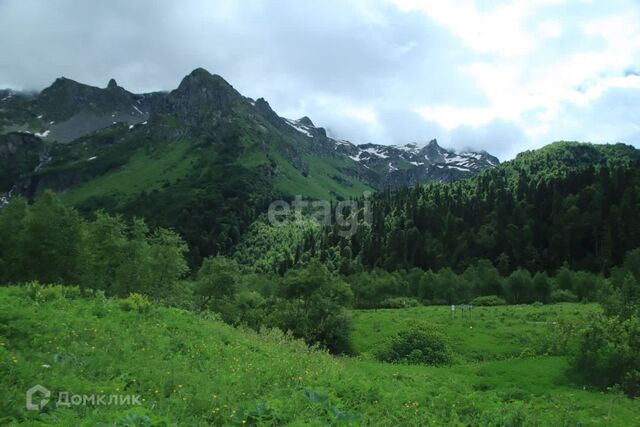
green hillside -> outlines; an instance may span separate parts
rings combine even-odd
[[[623,261],[626,252],[636,248],[640,239],[640,222],[637,212],[640,205],[640,150],[624,144],[602,145],[567,142],[558,142],[537,150],[520,154],[513,160],[481,173],[470,179],[446,184],[430,184],[377,193],[372,200],[371,221],[360,225],[350,239],[341,239],[329,229],[315,239],[321,246],[303,250],[324,253],[329,257],[336,253],[343,254],[336,264],[353,263],[351,270],[381,268],[391,271],[415,267],[436,270],[448,267],[461,272],[482,259],[488,259],[505,276],[522,266],[531,272],[540,271],[553,272],[567,263],[572,269],[606,272]]]

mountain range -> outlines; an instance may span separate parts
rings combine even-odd
[[[270,161],[266,174],[278,181],[276,187],[284,193],[299,193],[310,196],[345,197],[362,190],[454,180],[467,177],[498,164],[498,159],[484,152],[457,153],[441,148],[434,139],[425,145],[413,143],[400,146],[370,144],[356,145],[344,140],[329,137],[323,128],[315,126],[308,117],[292,120],[279,117],[264,99],[253,100],[243,96],[222,78],[203,69],[196,69],[182,80],[178,88],[170,92],[134,94],[121,87],[112,78],[105,88],[92,87],[61,77],[40,93],[22,93],[9,90],[0,91],[0,163],[2,167],[1,192],[34,196],[48,186],[59,192],[67,192],[90,184],[93,179],[120,172],[125,164],[91,168],[101,156],[109,156],[111,151],[128,151],[121,144],[128,146],[132,155],[144,138],[159,148],[181,139],[201,139],[232,123],[241,123],[251,128],[260,143],[242,153]],[[84,159],[87,167],[79,165]]]
[[[499,164],[498,159],[484,152],[457,153],[441,148],[435,140],[423,145],[413,144],[398,146],[369,144],[357,145],[330,136],[307,117],[295,120],[280,117],[263,98],[255,100],[242,95],[221,77],[199,68],[184,77],[176,89],[166,92],[134,94],[121,87],[112,78],[103,89],[60,78],[39,93],[0,91],[0,203],[18,194],[32,200],[48,188],[60,194],[64,200],[87,214],[99,209],[132,217],[143,217],[151,224],[174,228],[188,241],[195,263],[203,256],[227,251],[235,245],[244,231],[274,199],[298,196],[331,201],[360,196],[365,192],[431,182],[448,182],[468,177]]]

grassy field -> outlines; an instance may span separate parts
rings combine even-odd
[[[153,306],[142,312],[125,310],[120,300],[81,297],[75,292],[61,289],[45,292],[28,288],[0,287],[0,425],[204,426],[209,425],[352,425],[411,426],[442,425],[525,426],[532,425],[565,426],[578,425],[627,426],[640,424],[640,403],[613,394],[596,392],[576,386],[566,375],[568,362],[562,357],[539,357],[462,363],[442,368],[377,363],[369,358],[337,358],[309,348],[274,331],[258,333],[230,328],[209,315],[201,316],[180,310]],[[61,391],[76,395],[140,395],[142,405],[75,405],[57,408],[53,399],[40,412],[25,410],[25,391],[36,384],[44,385],[56,397]],[[572,305],[555,307],[556,313],[574,316],[574,311],[595,310],[593,306]],[[396,311],[401,319],[411,319],[410,314],[440,310],[429,308]],[[357,327],[362,328],[363,318],[376,313],[360,312]]]
[[[281,172],[275,181],[276,188],[284,193],[292,196],[297,195],[304,195],[306,199],[327,200],[333,200],[337,197],[343,198],[356,197],[362,197],[363,193],[372,189],[357,179],[341,174],[340,170],[349,166],[342,160],[336,159],[325,159],[321,161],[316,155],[306,155],[303,160],[309,165],[309,174],[305,176],[290,163],[285,160],[277,153],[272,156],[279,161]],[[342,176],[340,180],[333,179]]]
[[[387,338],[417,322],[423,321],[440,326],[446,333],[455,352],[462,361],[472,361],[495,360],[517,357],[530,352],[532,346],[542,337],[554,332],[560,321],[580,318],[599,311],[598,304],[567,304],[502,306],[496,307],[475,307],[470,311],[462,313],[459,307],[454,313],[449,306],[434,306],[399,309],[358,310],[353,312],[354,328],[352,343],[356,353],[375,352]]]

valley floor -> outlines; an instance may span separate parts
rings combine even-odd
[[[138,426],[183,425],[374,425],[378,426],[473,425],[549,426],[576,425],[626,426],[640,424],[640,403],[612,392],[604,393],[583,387],[568,374],[569,362],[563,357],[536,354],[533,350],[538,327],[551,317],[580,315],[597,307],[579,304],[537,307],[509,307],[477,309],[470,319],[449,319],[444,307],[367,311],[355,313],[354,347],[361,352],[361,356],[337,358],[312,349],[275,331],[253,332],[231,328],[210,315],[196,315],[182,310],[153,306],[135,311],[118,300],[81,296],[70,288],[55,288],[47,292],[29,287],[0,287],[0,386],[4,397],[0,401],[0,425],[97,425]],[[378,363],[370,355],[378,343],[401,323],[443,314],[460,360],[447,368]],[[139,396],[141,405],[77,404],[55,406],[60,394],[76,395]],[[39,412],[25,409],[25,392],[38,383],[50,391],[51,399]],[[479,344],[488,339],[489,355],[477,356],[486,350]],[[529,338],[519,341],[513,337],[527,330]],[[546,314],[528,319],[538,311]]]

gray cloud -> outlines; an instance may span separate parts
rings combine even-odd
[[[397,143],[424,142],[436,137],[448,147],[483,149],[507,159],[523,148],[546,143],[553,137],[575,132],[574,140],[589,135],[579,130],[594,124],[581,118],[584,112],[572,105],[560,105],[559,117],[547,124],[550,131],[531,138],[527,128],[540,125],[534,115],[522,112],[519,117],[504,117],[494,112],[484,124],[447,126],[440,121],[419,116],[414,110],[426,105],[495,110],[494,89],[489,90],[469,73],[475,64],[488,64],[500,71],[503,64],[519,67],[514,76],[514,86],[525,98],[535,77],[575,52],[608,51],[607,41],[600,34],[584,34],[583,25],[590,20],[619,13],[634,3],[622,2],[617,7],[570,2],[537,8],[521,23],[531,32],[550,19],[559,21],[563,31],[554,39],[537,42],[529,57],[503,58],[499,54],[475,51],[452,29],[423,13],[406,11],[385,0],[327,0],[322,2],[249,0],[190,0],[178,2],[165,0],[90,2],[78,0],[0,0],[0,87],[41,90],[61,75],[101,87],[113,76],[123,86],[135,92],[173,89],[184,75],[199,66],[221,75],[248,97],[265,97],[277,112],[288,117],[310,116],[318,125],[325,126],[333,135],[359,142]],[[625,110],[638,104],[633,98],[624,98],[625,88],[620,95],[593,101],[588,107],[599,124],[597,138],[637,138],[637,122],[620,120],[618,115],[605,113],[625,104]],[[619,74],[634,77],[636,63],[617,64]],[[589,83],[594,76],[606,77],[618,71],[594,69],[592,74],[581,79]],[[483,13],[491,10],[493,2],[476,6]],[[496,76],[496,90],[510,92],[499,85],[502,76]],[[531,106],[543,112],[550,106]]]
[[[448,143],[453,147],[459,150],[468,148],[475,149],[483,149],[490,153],[494,153],[498,155],[501,160],[511,158],[521,151],[527,140],[527,138],[521,128],[513,123],[502,120],[494,120],[486,125],[475,128],[464,126],[458,127],[451,132]]]
[[[613,88],[604,92],[600,97],[590,104],[583,106],[567,105],[562,111],[557,122],[550,132],[555,140],[577,140],[601,143],[625,142],[640,147],[640,88]]]

